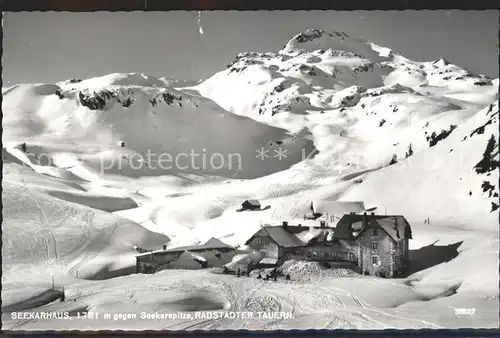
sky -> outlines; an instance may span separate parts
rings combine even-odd
[[[164,76],[190,80],[205,79],[227,67],[239,52],[272,52],[280,49],[295,35],[307,29],[341,30],[354,37],[361,38],[392,49],[410,59],[417,61],[431,61],[442,57],[466,69],[495,78],[498,77],[498,11],[450,11],[224,11],[202,12],[201,19],[204,34],[199,33],[197,11],[149,12],[97,12],[81,13],[59,12],[31,12],[3,13],[3,87],[21,83],[49,83],[74,78],[86,78],[118,72],[130,73],[137,72],[159,77]]]

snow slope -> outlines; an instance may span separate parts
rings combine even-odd
[[[5,113],[3,143],[9,145],[22,140],[29,144],[28,152],[37,155],[44,154],[53,165],[60,167],[82,166],[91,180],[101,172],[112,173],[119,171],[119,175],[134,177],[169,174],[190,173],[229,177],[254,178],[288,168],[292,164],[300,160],[302,148],[312,149],[311,143],[306,140],[294,140],[286,160],[263,163],[255,158],[255,150],[274,141],[283,141],[290,138],[284,130],[267,126],[250,119],[229,114],[210,101],[201,97],[180,92],[162,85],[162,81],[134,74],[113,74],[100,78],[95,78],[75,83],[61,83],[57,85],[22,85],[6,95],[3,107]]]
[[[23,302],[31,295],[19,292],[20,288],[43,290],[50,286],[52,277],[57,285],[73,282],[78,279],[108,278],[135,270],[135,247],[155,247],[169,242],[168,237],[147,230],[132,221],[76,203],[70,203],[51,197],[47,192],[47,187],[59,191],[72,191],[76,190],[63,182],[42,180],[38,182],[29,182],[30,175],[22,172],[26,168],[14,168],[15,165],[4,164],[4,175],[2,200],[3,204],[2,243],[3,270],[2,285],[3,306],[18,302]]]
[[[105,329],[290,328],[381,328],[498,327],[498,192],[498,80],[469,72],[443,59],[416,63],[392,50],[340,33],[312,29],[296,35],[276,53],[240,53],[232,65],[200,83],[136,74],[113,74],[84,80],[72,79],[53,84],[25,84],[3,89],[4,233],[3,297],[10,304],[30,304],[49,288],[53,274],[59,287],[63,285],[71,302],[49,304],[35,309],[77,312],[91,311],[125,313],[213,310],[293,310],[294,320],[175,320],[171,321],[129,320],[16,321],[4,315],[5,327],[28,329]],[[414,269],[409,277],[393,280],[359,276],[340,277],[322,273],[308,281],[270,282],[217,274],[210,270],[173,270],[166,270],[154,275],[133,274],[136,249],[157,249],[166,242],[171,247],[203,243],[215,236],[230,245],[241,245],[263,225],[280,222],[301,223],[313,200],[363,201],[366,206],[377,207],[377,213],[402,214],[410,221],[413,233],[410,256]],[[168,169],[159,167],[158,157],[148,161],[147,153],[176,155],[185,154],[181,162]],[[264,210],[238,212],[242,202],[251,198],[260,200]],[[195,162],[216,155],[228,159],[223,167]],[[454,308],[476,308],[474,316],[456,316]],[[184,255],[178,264],[193,264],[192,255]],[[250,256],[237,256],[233,264],[243,264]],[[194,163],[188,162],[190,151],[198,153]]]

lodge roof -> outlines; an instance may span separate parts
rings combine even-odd
[[[362,232],[368,228],[374,228],[374,227],[383,229],[390,237],[396,241],[399,241],[403,239],[412,239],[411,227],[403,215],[374,215],[352,214],[348,214],[343,216],[336,226],[336,237],[340,239],[352,239],[360,235]],[[353,229],[353,224],[360,223],[362,228],[355,236]],[[362,223],[365,221],[366,216],[366,226]]]
[[[294,247],[303,246],[315,242],[319,242],[327,240],[334,231],[334,229],[329,227],[311,226],[303,226],[282,225],[278,226],[266,226],[262,228],[250,238],[246,241],[245,245],[248,245],[256,235],[264,236],[268,236],[278,245],[282,247]],[[312,236],[309,238],[302,236],[306,232]]]

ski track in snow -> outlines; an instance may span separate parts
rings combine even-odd
[[[45,244],[45,257],[46,255],[45,261],[46,263],[59,264],[59,258],[57,250],[57,246],[55,237],[51,229],[52,226],[49,221],[43,209],[36,198],[32,198],[28,193],[27,196],[35,202],[45,221],[46,228],[38,227],[37,235],[39,235],[43,240]],[[47,232],[51,235],[49,236],[50,240],[48,240],[46,236],[44,236],[43,232]],[[52,248],[52,255],[51,252],[51,246]]]
[[[74,272],[78,273],[78,271],[82,266],[84,264],[96,258],[106,246],[106,240],[112,237],[117,230],[119,226],[116,221],[115,224],[106,228],[103,230],[99,230],[99,233],[103,235],[103,237],[98,237],[102,244],[97,247],[99,248],[93,248],[89,250],[86,250],[88,246],[94,243],[92,242],[88,243],[87,246],[83,249],[85,252],[84,256],[72,267],[68,271],[69,274],[73,275]]]
[[[391,314],[378,308],[372,307],[374,306],[369,306],[362,300],[354,294],[343,289],[338,287],[333,287],[333,289],[343,292],[347,295],[351,297],[354,302],[356,306],[364,310],[364,313],[358,312],[362,316],[378,324],[382,328],[389,326],[381,323],[366,315],[366,312],[370,312],[384,315],[388,317],[405,320],[409,322],[416,322],[420,324],[425,324],[421,327],[441,328],[441,327],[432,323],[423,320],[411,318],[404,317],[400,315]]]

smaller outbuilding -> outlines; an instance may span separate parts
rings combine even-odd
[[[242,203],[242,207],[241,209],[242,211],[247,210],[257,210],[261,209],[261,204],[258,200],[254,199],[249,199]]]
[[[154,273],[163,269],[175,268],[192,269],[219,267],[231,261],[236,253],[236,248],[226,244],[216,238],[212,238],[202,245],[179,247],[167,250],[166,246],[161,250],[146,252],[136,255],[136,269],[137,273]]]

